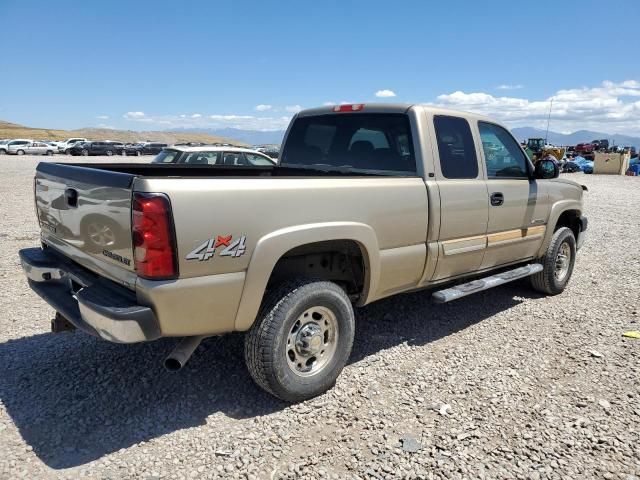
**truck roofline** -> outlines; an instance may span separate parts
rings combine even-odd
[[[402,114],[413,108],[421,108],[425,113],[435,115],[455,115],[470,119],[480,120],[498,124],[501,123],[489,117],[479,114],[471,112],[453,109],[445,108],[428,104],[412,103],[355,103],[346,105],[362,105],[361,109],[351,112],[340,112],[343,113],[391,113]],[[336,104],[302,110],[297,115],[298,118],[304,117],[340,113],[333,110],[338,107],[344,104]]]

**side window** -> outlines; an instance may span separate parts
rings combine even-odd
[[[487,176],[489,179],[494,178],[528,178],[529,176],[526,157],[517,143],[507,130],[497,125],[485,122],[478,123],[487,169]]]
[[[223,163],[225,166],[240,165],[247,165],[247,161],[244,156],[243,152],[224,152]]]
[[[182,158],[180,159],[180,163],[183,163],[195,165],[213,165],[217,164],[218,160],[218,156],[219,152],[201,151],[199,152],[192,152],[187,154]],[[167,163],[165,159],[164,163]]]
[[[478,163],[474,143],[469,124],[465,119],[459,117],[445,116],[434,116],[434,123],[440,159],[441,171],[445,178],[452,179],[472,179],[478,177]]]

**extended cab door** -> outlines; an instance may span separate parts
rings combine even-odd
[[[527,157],[511,134],[501,126],[480,120],[477,125],[482,144],[482,157],[486,166],[489,210],[487,236],[487,247],[481,268],[488,268],[533,257],[540,246],[546,229],[546,223],[549,213],[549,202],[543,185],[537,183],[530,175],[531,167]]]
[[[433,115],[433,124],[432,143],[436,150],[435,175],[440,197],[440,224],[438,240],[438,260],[432,280],[438,280],[478,270],[481,265],[485,249],[488,218],[487,188],[481,163],[478,157],[470,124],[467,120],[461,117],[444,115]]]

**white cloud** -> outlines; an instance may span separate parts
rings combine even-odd
[[[606,81],[597,87],[585,87],[560,90],[550,97],[538,100],[505,96],[495,96],[482,92],[468,92],[458,91],[438,96],[434,105],[484,114],[502,121],[511,127],[526,126],[545,128],[552,98],[553,106],[551,114],[550,128],[557,131],[596,130],[604,132],[636,135],[640,134],[640,81],[628,80],[618,83]]]
[[[501,84],[496,87],[496,89],[501,90],[515,90],[524,88],[524,86],[520,84],[511,85],[509,84]]]
[[[294,105],[290,106],[286,106],[284,110],[290,113],[296,113],[302,110],[302,107],[299,105]]]
[[[95,119],[105,120],[109,119],[109,116],[105,115],[99,115],[95,117],[97,118]]]
[[[182,128],[234,128],[266,131],[273,130],[281,130],[287,127],[291,118],[290,116],[279,116],[262,117],[251,115],[244,115],[230,114],[226,115],[218,114],[198,114],[188,115],[180,114],[150,115],[131,115],[131,113],[143,113],[141,112],[127,112],[123,117],[129,120],[146,124],[145,128],[160,127],[163,129]]]
[[[146,117],[145,116],[144,112],[138,111],[129,111],[131,112],[126,112],[123,116],[123,118],[130,120],[138,120],[144,117]]]
[[[256,104],[255,110],[260,112],[267,111],[272,109],[272,105],[266,104],[258,104],[257,106]]]
[[[393,91],[388,89],[382,89],[384,90],[379,90],[375,92],[375,96],[381,98],[386,98],[395,97],[396,95],[397,94]]]

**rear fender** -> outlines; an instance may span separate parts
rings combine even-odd
[[[294,248],[317,242],[335,240],[352,240],[360,245],[365,263],[365,282],[363,294],[364,304],[377,290],[380,272],[380,261],[378,241],[374,231],[370,226],[364,224],[352,222],[327,222],[324,223],[301,225],[284,228],[271,233],[261,238],[257,243],[248,268],[239,308],[235,320],[235,330],[244,331],[249,329],[257,316],[264,293],[272,272],[276,264],[281,257]]]
[[[544,256],[553,236],[557,222],[563,212],[571,210],[576,210],[581,213],[583,207],[581,201],[570,199],[555,202],[552,207],[547,225],[547,227],[543,241],[538,253],[537,257],[540,258]]]

